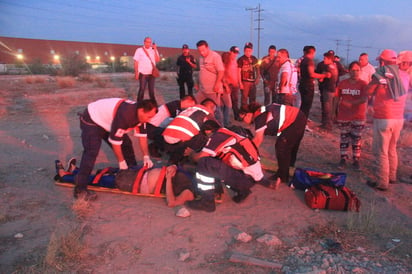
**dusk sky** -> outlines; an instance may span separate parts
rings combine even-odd
[[[196,41],[203,39],[208,41],[213,50],[228,50],[230,46],[237,45],[242,49],[244,44],[251,39],[251,12],[245,9],[258,7],[259,2],[243,0],[155,1],[129,1],[125,0],[113,1],[85,0],[78,1],[40,0],[0,0],[0,36],[60,40],[129,44],[142,44],[144,36],[151,36],[159,46],[180,47],[184,42],[194,49]],[[318,50],[318,55],[330,49],[337,50],[337,54],[346,59],[349,42],[349,60],[356,59],[361,52],[368,52],[374,59],[383,48],[390,48],[398,51],[412,48],[412,25],[411,20],[412,0],[375,1],[367,0],[293,0],[287,1],[261,0],[261,27],[260,58],[265,54],[268,46],[272,44],[289,50],[292,58],[300,57],[304,45],[315,45]],[[253,42],[255,46],[255,55],[257,55],[257,31],[253,31]],[[254,20],[258,19],[258,13],[253,12]],[[258,21],[253,21],[253,28],[257,28]]]

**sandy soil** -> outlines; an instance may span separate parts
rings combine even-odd
[[[54,159],[66,160],[73,156],[81,157],[80,132],[77,115],[91,101],[106,97],[124,97],[135,98],[137,85],[130,74],[100,75],[108,81],[77,82],[73,88],[59,88],[54,77],[45,76],[45,83],[26,84],[24,76],[0,76],[0,190],[0,273],[13,273],[75,272],[84,273],[203,273],[225,272],[232,273],[305,272],[327,273],[346,272],[366,273],[378,271],[385,272],[392,268],[399,272],[412,271],[412,185],[408,179],[412,174],[412,124],[406,123],[402,134],[400,149],[399,184],[392,185],[388,192],[377,192],[365,185],[366,177],[373,173],[371,149],[371,124],[365,131],[361,171],[347,170],[347,186],[357,193],[362,202],[361,213],[311,210],[304,203],[303,192],[292,190],[283,184],[277,192],[255,185],[252,195],[242,204],[234,204],[227,195],[214,213],[192,212],[192,216],[187,218],[176,217],[173,209],[167,207],[162,199],[100,193],[97,201],[87,205],[77,205],[72,198],[72,189],[54,186]],[[323,133],[316,129],[320,116],[319,98],[315,98],[311,126],[314,132],[306,132],[298,156],[297,166],[314,168],[334,172],[339,158],[337,129],[330,133]],[[321,244],[326,238],[341,243],[344,256],[363,257],[370,263],[369,267],[354,263],[350,265],[347,260],[328,266],[320,265],[314,256],[329,252]],[[272,269],[229,262],[231,253],[239,253],[283,264],[283,269]],[[177,98],[178,89],[171,75],[157,79],[157,95],[160,103]],[[116,160],[105,144],[98,158],[97,168],[115,165]],[[275,235],[284,243],[280,246],[270,246],[257,242],[256,238],[265,234]],[[261,152],[264,158],[271,158],[274,154],[273,139],[266,138]],[[299,261],[296,249],[304,247],[314,251],[313,260]],[[252,235],[252,241],[245,243],[235,240],[234,236],[239,230]],[[258,100],[262,101],[261,87]]]

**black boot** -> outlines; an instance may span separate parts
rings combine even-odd
[[[245,200],[251,193],[251,191],[249,190],[245,190],[241,192],[237,192],[237,193],[232,199],[235,203],[239,203]]]
[[[214,195],[215,191],[213,190],[208,190],[206,191],[201,191],[200,193],[201,197],[202,198],[191,201],[186,202],[187,206],[195,210],[202,210],[207,212],[211,212],[215,211],[216,207],[215,204]]]

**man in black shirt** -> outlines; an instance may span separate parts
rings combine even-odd
[[[177,74],[178,76],[177,80],[179,87],[180,98],[182,99],[185,95],[185,83],[187,86],[188,95],[193,95],[193,88],[194,84],[193,77],[193,69],[197,66],[195,58],[189,54],[189,48],[187,44],[182,45],[182,55],[179,56],[176,63],[177,67]]]
[[[306,118],[309,118],[309,113],[312,105],[314,94],[314,79],[316,78],[321,79],[325,78],[325,74],[320,74],[315,72],[315,68],[314,59],[316,52],[315,46],[305,46],[303,50],[304,54],[304,57],[300,64],[300,69],[299,67],[300,74],[299,91],[301,95],[301,105],[300,109],[306,116]]]

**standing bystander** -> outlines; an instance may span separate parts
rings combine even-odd
[[[176,63],[177,67],[177,80],[179,87],[179,95],[181,100],[185,95],[185,83],[187,87],[187,95],[193,95],[193,88],[194,84],[193,77],[193,69],[197,67],[196,61],[194,57],[190,53],[189,46],[185,43],[182,47],[182,54],[178,58]]]
[[[259,80],[259,76],[258,59],[253,55],[253,44],[249,42],[244,45],[244,55],[239,58],[238,61],[239,84],[241,91],[241,108],[247,108],[248,104],[248,98],[250,103],[257,101],[256,100],[256,85]]]
[[[275,99],[276,89],[276,85],[278,78],[279,64],[278,59],[276,55],[277,51],[275,45],[270,45],[268,49],[268,55],[263,58],[260,67],[260,73],[263,80],[264,90],[264,105],[268,105],[276,100]]]
[[[134,59],[135,79],[139,81],[139,88],[137,96],[137,101],[143,101],[144,97],[146,86],[148,86],[150,100],[155,100],[154,88],[155,84],[155,78],[152,74],[153,70],[156,65],[156,62],[160,61],[160,57],[155,43],[152,43],[152,39],[149,37],[144,38],[144,43],[143,47],[139,47],[136,51],[133,58]]]

